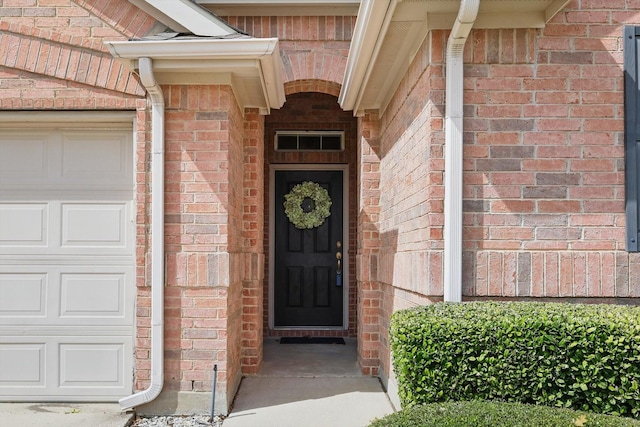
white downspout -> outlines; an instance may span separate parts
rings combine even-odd
[[[445,177],[444,224],[444,302],[462,302],[462,200],[463,178],[463,99],[464,63],[463,54],[465,43],[478,15],[480,0],[462,0],[457,17],[448,40],[446,56],[446,99],[445,122]]]
[[[152,133],[151,138],[151,149],[152,153],[151,164],[152,175],[151,192],[152,197],[151,216],[151,233],[152,237],[151,254],[151,383],[147,389],[118,400],[123,411],[152,401],[159,395],[163,387],[164,377],[163,373],[164,365],[164,271],[165,267],[164,262],[164,100],[162,91],[153,74],[151,58],[144,57],[139,59],[139,72],[142,83],[148,92],[152,101],[151,118]]]

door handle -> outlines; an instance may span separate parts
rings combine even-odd
[[[336,245],[337,249],[336,256],[337,261],[336,280],[336,286],[341,288],[342,284],[342,254],[341,249],[342,245],[341,241],[337,241]]]

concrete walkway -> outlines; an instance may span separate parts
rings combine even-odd
[[[377,378],[368,377],[282,378],[251,377],[243,380],[232,411],[228,418],[223,421],[222,427],[302,427],[365,427],[374,419],[394,411]]]
[[[5,427],[121,427],[129,425],[134,417],[134,413],[123,413],[117,403],[98,404],[92,403],[0,403],[0,426]]]
[[[358,367],[355,341],[346,339],[347,345],[313,344],[280,344],[274,339],[265,340],[263,368],[258,377],[246,377],[241,385],[228,418],[223,421],[223,427],[269,427],[306,426],[365,427],[374,419],[392,413],[394,409],[382,387],[378,378],[362,376]]]

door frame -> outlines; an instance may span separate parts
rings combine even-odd
[[[349,251],[350,246],[349,235],[349,164],[273,164],[270,166],[269,181],[269,245],[268,268],[268,325],[270,329],[277,330],[347,330],[349,326],[349,292],[350,288]],[[343,249],[343,317],[342,326],[297,326],[275,327],[274,303],[275,289],[275,171],[292,171],[294,170],[334,171],[338,170],[343,172]]]

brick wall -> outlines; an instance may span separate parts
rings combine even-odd
[[[362,236],[359,240],[359,287],[372,296],[363,300],[363,315],[359,329],[363,331],[361,363],[379,367],[378,373],[386,380],[391,373],[388,335],[390,315],[396,310],[414,305],[426,304],[442,298],[442,284],[443,166],[443,130],[444,77],[442,65],[431,65],[423,69],[423,64],[432,64],[442,57],[440,51],[428,49],[434,35],[430,35],[383,115],[379,117],[369,112],[360,122],[361,173],[360,196],[362,213],[358,231]],[[377,325],[374,335],[363,332]],[[368,310],[375,316],[363,316]]]
[[[380,290],[382,286],[377,277],[378,269],[378,257],[380,250],[380,239],[379,222],[381,190],[380,183],[380,158],[379,121],[376,112],[370,112],[358,121],[357,157],[358,161],[358,184],[357,193],[359,212],[357,221],[357,242],[356,275],[358,294],[357,332],[358,340],[358,358],[364,374],[376,375],[380,366],[380,341],[385,333],[381,328],[381,317],[382,294]]]
[[[582,3],[572,3],[541,31],[474,31],[466,53],[469,64],[465,81],[468,119],[465,123],[466,129],[464,206],[465,296],[532,297],[628,297],[640,295],[633,266],[638,264],[637,256],[624,253],[623,87],[622,82],[622,22],[637,22],[640,11],[618,4]]]
[[[345,17],[335,16],[325,17],[283,16],[281,17],[226,17],[227,21],[235,27],[255,37],[277,37],[280,41],[280,47],[283,66],[283,79],[285,83],[291,83],[311,80],[341,84],[345,69],[351,38],[355,24],[355,17]]]
[[[572,2],[542,30],[473,30],[465,48],[465,65],[463,289],[464,300],[488,298],[547,300],[560,297],[570,301],[617,302],[640,295],[640,255],[624,252],[624,192],[622,30],[624,22],[640,22],[639,5],[622,2]],[[448,32],[431,31],[383,115],[376,120],[380,128],[379,147],[374,149],[380,167],[380,222],[371,224],[379,231],[379,252],[371,261],[382,298],[379,348],[383,376],[390,374],[386,331],[390,314],[399,308],[442,300],[442,266],[444,105],[444,57]],[[362,285],[369,286],[363,274]]]
[[[0,109],[135,109],[137,100],[144,96],[145,92],[136,77],[131,74],[109,54],[104,44],[104,40],[125,40],[129,37],[145,34],[155,23],[154,19],[134,7],[127,0],[118,0],[107,2],[97,0],[73,2],[69,0],[7,0],[0,4]],[[113,9],[118,9],[118,14],[113,15]]]
[[[229,86],[166,86],[165,138],[166,144],[165,248],[167,261],[167,277],[165,323],[166,390],[193,391],[210,391],[214,363],[218,368],[218,385],[229,398],[234,394],[240,379],[242,312],[242,279],[244,264],[242,250],[242,236],[244,177],[244,120]]]
[[[244,160],[243,227],[242,232],[244,253],[245,251],[243,280],[242,303],[242,372],[249,374],[256,374],[261,367],[263,354],[263,313],[264,245],[264,208],[265,204],[264,183],[264,116],[259,115],[258,110],[247,110],[245,114],[244,137]]]
[[[144,35],[155,23],[154,19],[125,0],[104,1],[100,0],[4,0],[0,7],[0,15],[2,21],[42,31],[48,31],[61,34],[62,40],[68,39],[75,45],[81,45],[97,50],[106,50],[102,43],[106,40],[125,40],[129,37]]]

